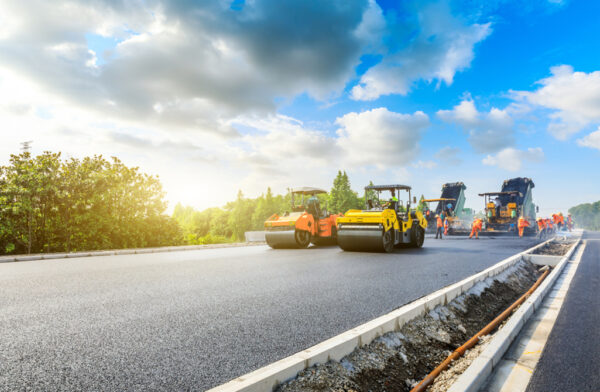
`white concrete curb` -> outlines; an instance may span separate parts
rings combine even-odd
[[[576,242],[548,276],[529,298],[522,304],[508,320],[504,326],[495,334],[489,344],[467,369],[448,390],[448,392],[461,392],[465,391],[472,392],[478,391],[485,383],[502,358],[504,354],[528,320],[540,307],[544,297],[548,293],[581,241],[581,236]],[[529,258],[526,255],[524,259]]]
[[[138,254],[159,253],[181,251],[207,249],[213,249],[263,245],[262,243],[254,242],[252,243],[230,243],[218,244],[198,245],[176,246],[153,248],[143,248],[129,249],[79,252],[65,253],[34,254],[28,255],[0,256],[0,263],[17,262],[23,261],[44,260],[71,258],[91,257],[96,256],[106,256],[121,255]]]
[[[444,288],[401,307],[389,313],[343,333],[307,349],[209,390],[209,392],[266,391],[271,391],[279,384],[293,378],[301,371],[311,366],[331,360],[338,361],[359,347],[366,345],[378,337],[389,332],[397,331],[406,323],[416,317],[425,314],[438,305],[445,305],[471,288],[478,282],[498,274],[522,260],[524,254],[528,253],[544,245],[553,239],[550,239],[525,251],[510,257],[483,271],[454,284]]]

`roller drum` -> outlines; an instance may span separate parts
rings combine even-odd
[[[265,234],[266,241],[268,245],[272,248],[276,249],[285,248],[306,248],[310,243],[310,235],[306,232],[299,232],[294,229],[292,230],[268,231]],[[298,235],[302,233],[305,235]]]
[[[347,230],[343,229],[338,230],[337,236],[338,244],[343,250],[348,251],[382,252],[385,252],[383,240],[383,233],[381,229],[349,229]]]

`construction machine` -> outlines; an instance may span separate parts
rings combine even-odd
[[[337,236],[336,231],[336,218],[340,215],[330,215],[325,209],[321,209],[320,202],[316,195],[326,193],[326,190],[311,187],[291,188],[291,211],[287,212],[282,215],[274,214],[264,222],[266,243],[273,248],[307,248],[311,242],[316,245],[335,245]]]
[[[422,201],[427,204],[427,208],[424,212],[428,221],[428,226],[434,228],[435,216],[444,213],[448,219],[449,226],[448,233],[452,235],[457,234],[468,234],[470,230],[470,223],[472,219],[472,215],[470,209],[465,209],[464,206],[466,198],[464,192],[467,187],[461,182],[443,184],[442,189],[441,197],[437,199],[426,199]],[[435,210],[430,207],[433,203],[437,203]]]
[[[485,211],[484,232],[491,234],[517,234],[518,219],[522,215],[529,223],[529,227],[525,228],[524,235],[531,235],[537,232],[536,213],[539,209],[532,201],[532,189],[536,186],[530,178],[519,177],[504,181],[500,192],[491,192],[478,194],[484,198]]]
[[[338,244],[344,251],[367,251],[390,252],[399,247],[422,247],[424,240],[427,221],[421,212],[411,208],[411,187],[404,185],[371,185],[365,187],[366,210],[348,210],[343,217],[337,217],[337,230]],[[382,192],[388,192],[392,195],[388,202],[382,204],[380,196]],[[401,192],[408,192],[408,198],[405,205],[399,197]],[[416,206],[416,197],[413,202]]]

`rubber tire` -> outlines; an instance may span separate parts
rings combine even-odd
[[[299,248],[306,248],[310,245],[311,241],[311,236],[309,232],[302,230],[296,230],[295,235],[295,239],[297,244]]]
[[[416,227],[411,230],[411,247],[416,248],[421,248],[423,245],[425,237],[424,229],[421,226],[417,225]]]
[[[387,253],[392,253],[394,249],[394,234],[393,229],[391,229],[383,233],[382,237],[383,251]]]

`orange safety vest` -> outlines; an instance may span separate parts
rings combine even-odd
[[[443,227],[443,223],[440,217],[438,215],[437,220],[437,227],[439,228]]]
[[[538,222],[537,220],[539,230],[540,230],[544,229],[546,225],[544,220],[540,218],[539,220],[538,218]]]
[[[518,227],[521,228],[527,227],[529,226],[529,222],[523,218],[519,218],[518,223]]]
[[[482,220],[478,218],[479,219],[475,219],[473,223],[473,228],[480,230],[481,230],[482,226]]]

